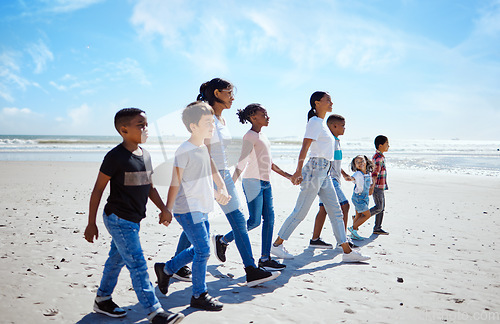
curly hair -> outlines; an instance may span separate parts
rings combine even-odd
[[[351,170],[354,172],[358,171],[358,170],[355,164],[355,160],[358,158],[361,158],[365,160],[366,164],[366,169],[367,173],[370,172],[374,171],[373,170],[374,165],[372,161],[368,159],[369,158],[365,155],[359,155],[355,157],[354,157],[351,162]]]
[[[261,111],[261,110],[265,111],[265,109],[261,104],[255,103],[253,103],[248,105],[243,109],[241,109],[237,110],[237,115],[239,119],[240,123],[244,124],[248,122],[251,123],[250,117],[251,118],[257,111]]]

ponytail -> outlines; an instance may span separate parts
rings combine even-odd
[[[212,107],[215,102],[223,103],[223,101],[216,97],[214,93],[216,89],[217,90],[221,91],[225,89],[233,89],[234,87],[230,82],[220,78],[215,78],[211,80],[203,83],[200,87],[199,93],[197,97],[197,101],[203,101],[207,102]]]
[[[327,93],[328,92],[321,91],[317,91],[313,93],[310,98],[310,104],[311,108],[308,113],[308,120],[313,117],[316,116],[318,116],[316,110],[316,106],[315,102],[318,101],[320,101]]]

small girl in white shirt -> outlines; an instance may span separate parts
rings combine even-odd
[[[371,216],[368,205],[369,205],[369,189],[372,183],[371,176],[371,172],[373,169],[373,162],[363,155],[358,155],[351,161],[351,170],[355,172],[352,176],[355,180],[355,184],[352,198],[352,202],[355,207],[356,213],[352,226],[347,229],[351,232],[352,239],[361,240],[365,239],[357,233],[358,228]]]

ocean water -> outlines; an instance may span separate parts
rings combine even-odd
[[[390,150],[385,154],[388,168],[420,170],[428,170],[452,173],[500,177],[500,141],[444,140],[394,140],[390,139]],[[62,136],[0,135],[0,161],[67,161],[100,162],[109,150],[121,142],[121,138],[117,136]],[[294,170],[301,146],[301,140],[281,139],[271,139],[271,148],[274,162],[281,167],[290,171]],[[171,159],[178,146],[186,138],[165,137],[150,137],[144,147],[151,153],[154,165],[158,165]],[[374,154],[373,139],[359,139],[341,138],[343,154],[343,168],[347,171],[352,158],[360,153],[370,157]],[[231,163],[235,163],[241,147],[241,139],[235,139],[230,147]]]

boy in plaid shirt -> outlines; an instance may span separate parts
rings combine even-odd
[[[374,165],[372,173],[372,184],[370,188],[369,194],[373,196],[375,206],[370,209],[371,216],[376,215],[375,223],[373,231],[373,234],[382,235],[386,235],[390,234],[382,229],[382,223],[385,206],[385,196],[384,191],[388,189],[386,178],[387,178],[387,173],[385,163],[385,157],[383,153],[388,151],[389,147],[389,142],[387,137],[383,135],[378,135],[375,139],[374,143],[376,148],[376,152],[372,158]]]

